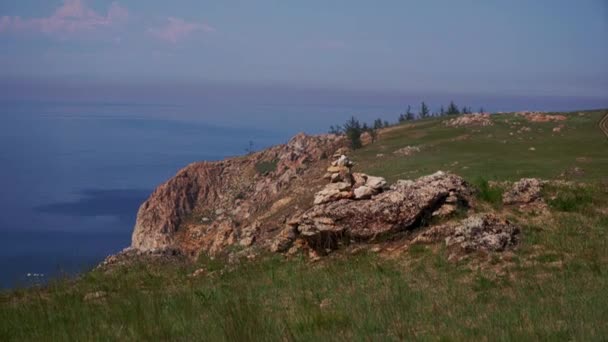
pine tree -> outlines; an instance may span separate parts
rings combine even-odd
[[[441,105],[439,114],[440,116],[444,116],[445,115],[445,111],[443,105]]]
[[[332,134],[341,135],[343,133],[343,129],[342,129],[341,125],[337,125],[335,126],[331,125],[329,129],[329,133]]]
[[[429,115],[429,109],[427,105],[426,105],[424,101],[421,104],[420,112],[419,113],[419,117],[422,118],[427,118]]]
[[[482,107],[479,108],[479,113],[483,113],[481,114],[485,113],[484,110],[484,108]]]
[[[353,116],[343,125],[343,130],[351,144],[351,148],[356,149],[360,148],[362,145],[360,137],[363,130],[359,121]]]
[[[446,115],[456,115],[460,114],[460,111],[453,101],[451,101],[449,105],[446,113],[448,114]]]
[[[375,129],[379,129],[383,127],[383,123],[381,119],[379,118],[374,121],[374,123],[373,128]]]
[[[411,110],[411,106],[408,105],[408,107],[406,113],[406,120],[409,121],[415,120],[415,116],[413,112]]]

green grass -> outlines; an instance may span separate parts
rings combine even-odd
[[[279,340],[442,339],[458,340],[485,339],[499,340],[542,339],[600,340],[608,334],[608,326],[604,324],[608,316],[608,282],[606,228],[599,225],[599,220],[589,220],[568,212],[562,224],[530,241],[525,234],[519,254],[530,261],[523,263],[499,261],[500,257],[486,257],[495,265],[505,267],[501,273],[491,268],[472,271],[465,261],[455,264],[446,262],[446,251],[420,246],[396,260],[388,260],[372,254],[334,255],[320,263],[311,263],[299,256],[289,260],[274,256],[267,256],[258,261],[246,261],[233,265],[207,259],[197,264],[139,264],[107,275],[97,271],[86,274],[77,282],[60,281],[43,290],[21,290],[0,296],[0,340],[229,340]],[[95,301],[84,301],[85,294],[98,290],[107,291],[107,298]],[[200,266],[208,269],[207,275],[194,279],[187,276]],[[549,263],[564,259],[563,267],[555,268]],[[543,246],[542,253],[534,256],[538,246]]]
[[[562,135],[554,136],[550,129],[554,124],[529,125],[540,134],[504,143],[499,142],[512,130],[505,120],[521,120],[498,117],[495,127],[447,129],[436,120],[427,120],[411,126],[402,126],[381,137],[379,141],[358,151],[353,155],[359,169],[391,179],[414,177],[441,169],[462,174],[478,188],[477,198],[492,205],[522,227],[521,242],[514,252],[472,256],[460,261],[448,262],[449,251],[440,245],[415,245],[402,255],[388,258],[372,253],[333,253],[315,263],[300,255],[288,258],[268,254],[231,264],[222,259],[201,258],[197,263],[140,263],[105,273],[98,270],[83,274],[79,280],[58,280],[43,288],[17,289],[0,293],[0,341],[45,340],[207,340],[211,341],[412,340],[604,340],[608,334],[608,205],[608,190],[602,178],[608,168],[607,141],[593,124],[601,112],[589,112],[585,116],[571,115]],[[579,186],[551,186],[545,189],[549,213],[539,216],[500,206],[501,189],[490,187],[487,180],[510,180],[531,176],[554,178],[573,165],[586,170],[576,181],[586,183]],[[407,145],[422,145],[422,151],[409,157],[393,156],[392,151]],[[105,298],[87,301],[83,298],[94,291],[105,291]],[[195,278],[188,276],[203,267],[205,274]],[[468,140],[449,141],[466,134]],[[532,144],[536,151],[527,150]]]
[[[447,127],[442,123],[444,119],[435,119],[400,127],[380,136],[377,142],[355,152],[352,157],[357,164],[355,168],[361,171],[386,177],[390,181],[421,176],[437,170],[452,171],[474,182],[479,176],[489,180],[516,180],[524,177],[557,178],[569,169],[577,166],[584,170],[584,174],[573,180],[580,181],[599,180],[607,176],[605,170],[608,170],[608,140],[598,127],[598,122],[607,111],[584,112],[584,116],[578,116],[578,112],[569,114],[561,133],[553,133],[552,129],[559,124],[553,123],[531,123],[522,118],[511,115],[500,115],[493,118],[494,125],[485,127],[463,127],[459,128]],[[407,157],[398,155],[392,152],[406,146],[420,146],[422,151]],[[516,133],[522,127],[531,127],[531,132]],[[383,153],[383,157],[376,156]]]
[[[262,174],[266,174],[275,171],[277,167],[278,162],[277,160],[273,160],[271,161],[262,161],[255,164],[255,168],[258,173]]]
[[[479,177],[474,183],[477,191],[476,195],[478,199],[489,203],[495,207],[500,207],[502,203],[502,197],[504,190],[498,187],[491,187],[486,179]]]
[[[592,194],[593,190],[589,188],[579,187],[574,188],[554,189],[547,190],[545,195],[548,199],[548,204],[553,208],[559,211],[570,212],[579,211],[590,206],[593,202],[593,196]]]

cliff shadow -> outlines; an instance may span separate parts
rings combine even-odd
[[[79,217],[113,216],[123,222],[130,222],[134,221],[138,208],[147,198],[150,194],[152,190],[138,189],[86,189],[80,192],[81,197],[79,200],[68,202],[58,202],[39,206],[32,208],[41,213]]]

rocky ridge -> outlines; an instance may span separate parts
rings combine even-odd
[[[400,180],[390,186],[384,178],[353,171],[355,163],[348,158],[344,138],[333,135],[309,136],[299,134],[285,144],[245,156],[217,162],[203,162],[191,164],[156,189],[149,199],[141,205],[133,234],[132,245],[122,253],[108,258],[106,264],[119,263],[125,258],[136,256],[156,257],[177,255],[193,258],[202,253],[207,255],[234,254],[235,246],[239,256],[254,257],[261,250],[290,254],[304,249],[318,256],[352,244],[368,244],[411,235],[404,243],[437,242],[439,237],[445,241],[446,246],[468,252],[477,250],[490,251],[501,251],[517,245],[519,228],[493,214],[471,216],[460,223],[454,223],[452,214],[458,211],[466,215],[474,204],[474,188],[457,175],[440,171],[412,180]],[[533,201],[537,196],[535,180],[522,180],[522,184],[514,186],[512,193],[505,193],[506,201]],[[453,223],[428,226],[434,217]]]
[[[132,248],[141,251],[149,251],[170,249],[194,256],[202,252],[213,254],[220,252],[226,246],[238,242],[243,245],[250,245],[258,236],[277,227],[265,226],[266,231],[260,231],[261,222],[293,201],[291,188],[315,175],[313,165],[328,156],[344,144],[344,138],[336,135],[309,136],[299,133],[286,144],[277,146],[246,156],[215,162],[200,162],[191,164],[180,171],[172,178],[158,187],[139,209],[132,239]],[[308,168],[313,172],[305,172]]]

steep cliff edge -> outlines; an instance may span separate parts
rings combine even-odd
[[[378,242],[407,231],[412,243],[446,240],[463,250],[503,250],[516,244],[519,228],[493,215],[473,217],[468,221],[454,222],[452,213],[467,213],[473,201],[474,189],[459,176],[439,171],[413,180],[401,180],[389,187],[384,178],[351,171],[354,163],[347,157],[344,138],[336,135],[308,136],[300,133],[284,145],[280,145],[249,155],[216,162],[200,162],[189,165],[165,183],[159,186],[139,210],[130,248],[123,255],[128,256],[133,253],[158,255],[177,254],[195,258],[200,254],[213,255],[241,251],[238,256],[253,256],[261,249],[290,254],[300,250],[307,250],[314,256],[355,243]],[[426,223],[434,217],[451,220],[450,224],[431,227]]]
[[[265,237],[281,227],[286,217],[285,210],[291,214],[298,208],[298,202],[314,194],[314,186],[321,185],[320,178],[327,161],[321,162],[345,144],[344,138],[334,135],[309,136],[299,133],[287,143],[245,156],[214,162],[201,162],[190,164],[165,183],[159,186],[141,206],[138,212],[131,247],[136,250],[147,252],[162,250],[176,250],[186,255],[195,256],[202,252],[209,254],[216,254],[228,245],[236,243],[246,246],[253,244],[256,240],[265,241]]]

